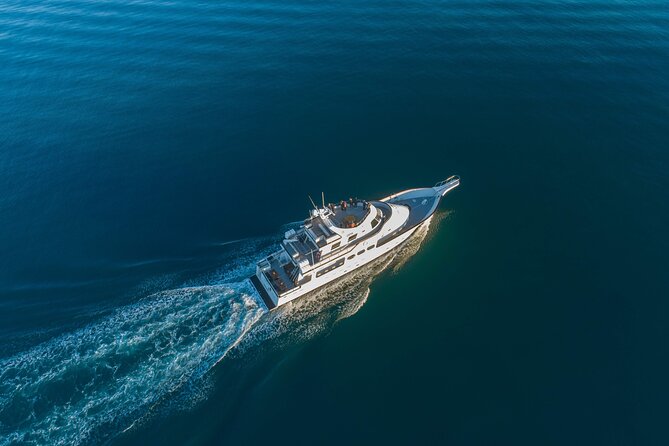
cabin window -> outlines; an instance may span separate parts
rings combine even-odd
[[[346,259],[342,258],[333,264],[322,269],[316,273],[316,277],[319,277],[337,268],[342,266],[344,264],[345,260]]]
[[[348,242],[350,242],[356,239],[357,238],[357,234],[353,234],[355,235],[351,235],[348,239]]]
[[[360,255],[364,253],[366,251],[364,249],[360,251],[356,254],[359,255]]]
[[[347,259],[350,260],[354,258],[355,256],[355,254],[349,256],[348,257]]]
[[[371,227],[372,229],[376,227],[374,226],[377,226],[379,222],[379,218],[378,217],[374,219],[371,223]]]
[[[307,274],[309,275],[304,276],[302,280],[299,282],[299,286],[300,285],[304,284],[310,281],[312,277],[311,274]]]
[[[335,250],[335,249],[339,248],[340,244],[340,242],[337,242],[332,245],[331,250]]]
[[[376,246],[373,245],[367,248],[368,251],[374,248]]]

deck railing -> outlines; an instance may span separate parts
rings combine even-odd
[[[456,175],[454,175],[450,177],[437,183],[434,187],[441,187],[447,184],[454,182],[458,182],[460,181],[460,177]]]

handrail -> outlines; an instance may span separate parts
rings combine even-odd
[[[452,182],[461,180],[459,179],[461,178],[457,175],[454,175],[450,177],[437,183],[434,187],[440,187]]]

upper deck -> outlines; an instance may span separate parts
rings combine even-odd
[[[369,215],[371,208],[368,202],[357,202],[342,208],[342,206],[333,206],[330,208],[333,212],[328,217],[333,224],[339,228],[355,228]]]
[[[317,241],[321,238],[329,241],[340,236],[335,231],[338,229],[348,229],[355,228],[361,224],[367,217],[371,210],[371,206],[368,202],[360,201],[356,201],[351,204],[330,205],[326,208],[324,213],[320,213],[305,221],[305,228],[312,231]],[[324,246],[320,242],[319,246]]]
[[[382,223],[392,215],[392,209],[388,204],[381,202],[359,202],[358,205],[348,206],[343,209],[339,206],[329,208],[329,213],[316,215],[305,221],[305,225],[299,230],[293,233],[288,232],[283,242],[284,249],[296,264],[309,269],[323,261],[331,258],[339,253],[347,250],[361,241],[377,233],[383,225]],[[343,235],[334,231],[348,231],[359,227],[361,231],[352,231]],[[370,216],[373,210],[374,216]],[[360,225],[366,221],[365,225]]]

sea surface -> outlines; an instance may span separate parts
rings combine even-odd
[[[430,445],[668,445],[669,439],[669,7],[668,1],[392,0],[297,1],[293,0],[3,0],[0,4],[0,445]],[[352,196],[373,199],[407,188],[429,186],[455,173],[462,177],[461,186],[445,198],[430,226],[401,250],[316,295],[268,314],[247,281],[256,261],[276,248],[283,233],[308,215],[309,195],[333,201]]]

